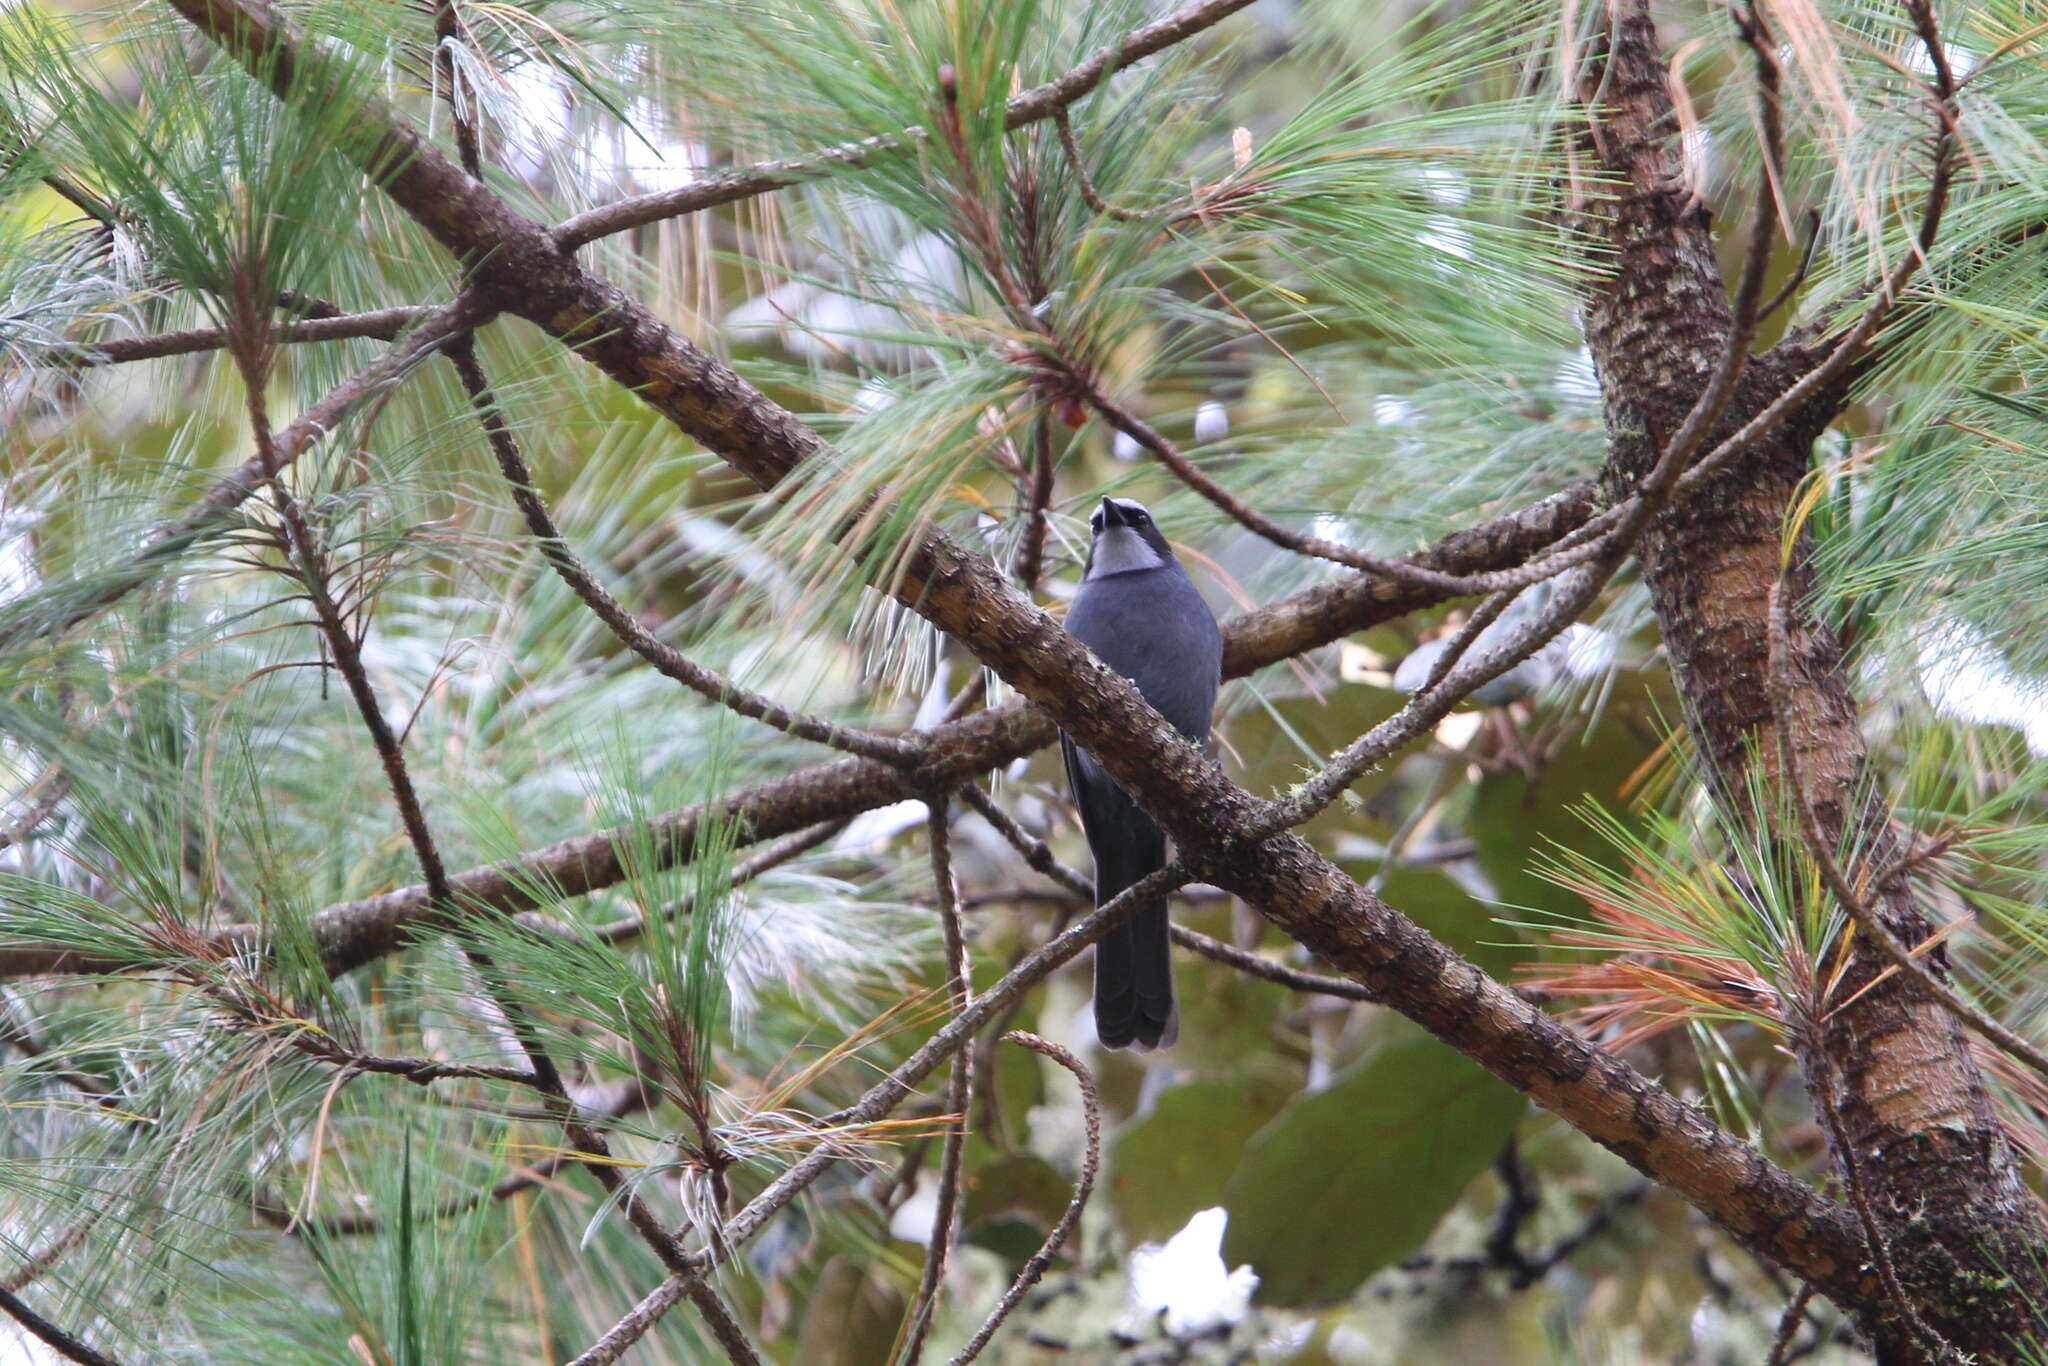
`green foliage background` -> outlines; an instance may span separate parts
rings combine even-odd
[[[640,404],[518,322],[479,338],[502,403],[576,552],[665,639],[782,701],[862,725],[903,726],[965,684],[972,666],[872,588],[917,527],[942,524],[1010,563],[1027,524],[1012,467],[1042,434],[1059,461],[1041,602],[1063,601],[1101,494],[1144,497],[1225,614],[1335,573],[1273,550],[1090,424],[1051,422],[1016,349],[1031,346],[962,205],[994,205],[1002,256],[1103,383],[1266,515],[1388,554],[1595,473],[1604,456],[1598,386],[1575,332],[1555,122],[1567,39],[1545,6],[1267,3],[1110,81],[1072,116],[1098,212],[1049,122],[1004,132],[1001,99],[1059,74],[1148,16],[1130,0],[900,5],[864,0],[466,4],[460,96],[483,126],[490,184],[543,221],[699,170],[933,124],[941,65],[959,82],[962,157],[941,141],[763,198],[599,241],[584,257],[827,433],[837,452],[769,508]],[[33,1292],[54,1316],[129,1360],[452,1363],[566,1360],[661,1275],[583,1173],[447,1212],[557,1150],[557,1137],[509,1087],[335,1075],[290,1046],[312,1030],[367,1051],[504,1062],[506,1039],[454,944],[489,950],[593,1098],[643,1071],[665,1094],[616,1122],[632,1185],[677,1218],[712,1207],[680,1101],[697,1077],[744,1199],[807,1148],[802,1119],[831,1111],[929,1032],[941,970],[919,811],[858,825],[729,893],[736,853],[715,829],[680,871],[630,847],[624,883],[577,900],[530,889],[558,923],[648,922],[634,943],[573,946],[541,921],[468,923],[336,981],[321,969],[307,926],[317,909],[417,879],[372,756],[250,506],[163,581],[76,630],[0,655],[0,763],[23,811],[59,766],[71,784],[46,826],[0,854],[0,936],[155,962],[176,932],[252,924],[278,951],[164,975],[12,980],[0,1005],[0,1245],[21,1260],[84,1228]],[[1238,1361],[1761,1361],[1783,1290],[1668,1198],[1634,1201],[1633,1175],[1402,1021],[1183,956],[1181,1044],[1148,1060],[1088,1051],[1084,964],[1035,992],[1011,1021],[1081,1049],[1103,1085],[1106,1169],[1079,1240],[987,1359]],[[449,300],[450,264],[341,157],[346,101],[310,86],[280,102],[151,5],[102,10],[43,1],[0,12],[0,331],[0,630],[57,614],[248,453],[240,383],[220,354],[80,369],[93,341],[231,321],[243,292],[334,300],[347,311]],[[2022,1028],[2040,1011],[2043,732],[2009,723],[2047,713],[2041,304],[2048,56],[2020,0],[1947,7],[1953,41],[1982,63],[1967,103],[1974,164],[1910,320],[1821,454],[1814,524],[1900,813],[1950,852],[1928,871],[1978,996]],[[1430,930],[1498,974],[1710,946],[1677,966],[1752,982],[1767,1005],[1744,1014],[1652,992],[1602,1029],[1663,1021],[1630,1055],[1801,1171],[1825,1162],[1767,1004],[1808,994],[1841,926],[1812,913],[1812,869],[1743,867],[1692,772],[1641,588],[1626,573],[1594,614],[1608,656],[1510,705],[1460,715],[1305,832]],[[445,857],[457,869],[720,796],[830,755],[707,706],[639,666],[549,573],[516,518],[453,375],[430,362],[299,463],[291,483],[334,549]],[[887,1361],[923,1252],[906,1234],[932,1179],[934,1092],[750,1245],[721,1283],[777,1359],[843,1366]],[[1901,240],[1922,186],[1902,18],[1887,5],[1812,6],[1833,45],[1792,61],[1786,225],[1818,215],[1814,275],[1772,330],[1827,318]],[[1062,1208],[1080,1161],[1080,1103],[1064,1072],[1000,1049],[969,1148],[965,1250],[932,1349],[957,1346]],[[1218,754],[1236,782],[1278,792],[1398,706],[1391,664],[1459,618],[1439,609],[1227,686]],[[1740,49],[1719,9],[1673,4],[1666,24],[1698,122],[1682,132],[1731,255],[1758,179]],[[1232,1216],[1222,1255],[1262,1278],[1246,1321],[1181,1343],[1123,1301],[1129,1253],[1220,1203]],[[285,7],[372,88],[447,135],[426,8],[315,1]],[[1072,913],[975,816],[953,835],[982,981]],[[1502,1152],[1515,1151],[1537,1194],[1518,1236],[1532,1257],[1598,1222],[1598,1234],[1529,1288],[1479,1264],[1503,1200]],[[267,396],[282,423],[380,353],[371,340],[283,347]],[[1049,754],[999,777],[997,798],[1085,867]],[[1314,966],[1241,906],[1190,897],[1182,921],[1293,966]],[[637,1349],[646,1362],[714,1359],[683,1310]],[[2014,1132],[2040,1151],[2033,1097],[2004,1077]],[[111,207],[110,225],[84,220],[53,180]],[[850,542],[836,530],[871,495],[886,509]],[[266,1005],[232,1017],[207,992],[233,985]]]

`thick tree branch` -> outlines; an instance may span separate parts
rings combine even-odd
[[[1534,1008],[1356,885],[1297,836],[1250,837],[1264,804],[1231,783],[1118,676],[1024,598],[995,566],[933,529],[909,551],[892,592],[971,651],[1077,738],[1171,835],[1194,871],[1237,894],[1376,995],[1699,1207],[1745,1244],[1849,1304],[1867,1305],[1875,1298],[1860,1265],[1860,1235],[1842,1213],[1701,1114]],[[357,120],[374,133],[367,163],[392,197],[461,259],[472,262],[489,299],[540,324],[768,491],[809,459],[829,457],[817,435],[737,375],[561,253],[545,230],[522,219],[397,119],[381,101],[365,97]],[[275,12],[250,0],[171,0],[200,29],[289,92],[308,51]],[[814,1155],[769,1188],[802,1179]]]
[[[1748,362],[1735,382],[1724,414],[1644,537],[1642,567],[1717,800],[1768,839],[1747,798],[1752,767],[1785,777],[1768,729],[1781,710],[1802,736],[1805,794],[1830,846],[1849,833],[1885,868],[1891,822],[1875,802],[1841,639],[1801,610],[1813,583],[1810,540],[1802,533],[1792,544],[1785,592],[1796,617],[1781,671],[1788,694],[1782,710],[1770,698],[1769,596],[1785,564],[1785,518],[1811,463],[1813,440],[1840,409],[1851,364],[1865,352],[1932,243],[1955,164],[1951,121],[1937,128],[1928,193],[1913,240],[1853,324],[1818,364],[1803,346],[1781,346]],[[2039,1207],[2026,1192],[1960,1025],[1902,978],[1869,935],[1857,935],[1834,993],[1843,1004],[1816,1025],[1801,1066],[1817,1108],[1838,1073],[1843,1147],[1860,1156],[1869,1205],[1888,1234],[1904,1289],[1936,1333],[1989,1359],[2005,1354],[2013,1339],[2038,1334],[2044,1231]],[[1617,495],[1650,474],[1728,356],[1751,311],[1730,306],[1705,213],[1697,211],[1678,169],[1667,70],[1646,5],[1617,2],[1578,79],[1584,114],[1577,152],[1596,173],[1582,184],[1572,226],[1586,243],[1584,327],[1606,397],[1611,491]],[[1928,932],[1904,877],[1888,875],[1875,890],[1874,905],[1901,943],[1920,943]],[[1900,1361],[1924,1360],[1926,1346],[1881,1294],[1855,1306]],[[1927,40],[1932,13],[1913,0],[1906,6]],[[1978,1288],[1988,1275],[2013,1288],[1989,1297]],[[1925,958],[1931,974],[1944,971],[1939,948]]]

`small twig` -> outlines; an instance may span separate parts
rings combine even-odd
[[[968,1127],[974,1049],[965,1045],[954,1052],[946,1103],[951,1120],[944,1136],[932,1228],[918,1290],[910,1310],[908,1343],[898,1359],[906,1366],[917,1366],[929,1335],[952,1246],[958,1234],[962,1172]],[[947,994],[956,1019],[971,1005],[971,971],[954,882],[947,817],[950,799],[943,794],[927,799],[929,852],[939,915],[944,934],[948,961]]]
[[[1265,811],[1243,836],[1249,839],[1263,838],[1298,825],[1327,807],[1373,766],[1442,719],[1470,693],[1522,662],[1580,616],[1619,565],[1618,556],[1611,554],[1600,565],[1581,569],[1548,603],[1484,656],[1461,663],[1433,688],[1416,695],[1402,709],[1348,746],[1317,774],[1295,788],[1289,796],[1269,802]]]
[[[83,1366],[119,1366],[113,1359],[94,1349],[35,1312],[10,1291],[0,1288],[0,1309],[10,1316],[24,1329],[60,1355]]]
[[[133,338],[119,338],[79,344],[62,362],[72,368],[102,367],[222,349],[228,345],[227,329],[203,327]],[[362,338],[394,340],[409,326],[424,321],[441,311],[429,306],[407,306],[329,317],[318,317],[277,325],[272,332],[273,341],[299,343]]]
[[[1920,1318],[1899,1280],[1885,1233],[1875,1214],[1862,1181],[1860,1160],[1846,1138],[1839,1113],[1833,1061],[1820,1049],[1807,1050],[1820,1060],[1814,1072],[1820,1112],[1842,1166],[1844,1182],[1864,1231],[1872,1263],[1897,1314],[1940,1362],[1960,1362],[1956,1350]]]
[[[659,672],[719,705],[785,732],[850,753],[897,764],[913,763],[923,752],[914,740],[877,734],[792,711],[694,661],[652,633],[597,581],[567,544],[539,492],[517,442],[494,397],[468,338],[449,344],[446,350],[469,396],[515,502],[550,567],[620,641]]]
[[[1018,545],[1012,573],[1027,594],[1034,594],[1043,569],[1049,507],[1054,489],[1053,428],[1049,415],[1041,412],[1033,421],[1031,478],[1024,505],[1025,526]]]
[[[472,115],[472,106],[464,99],[455,51],[462,43],[464,29],[455,0],[434,0],[435,66],[437,76],[444,83],[442,91],[453,120],[460,163],[471,176],[482,178],[480,136]]]
[[[1093,897],[1093,884],[1091,879],[1057,859],[1047,844],[1024,830],[1014,817],[977,784],[969,783],[956,790],[962,799],[988,822],[1025,860],[1028,866],[1078,896]]]
[[[760,1366],[762,1359],[729,1307],[707,1280],[700,1277],[693,1280],[688,1287],[688,1295],[704,1319],[713,1336],[735,1366]]]
[[[1806,240],[1799,264],[1792,275],[1781,288],[1759,311],[1759,321],[1767,319],[1788,301],[1806,280],[1816,253],[1822,218],[1818,210],[1809,210],[1807,216],[1807,229]]]
[[[46,1275],[60,1260],[84,1241],[111,1206],[112,1201],[103,1201],[86,1215],[61,1231],[48,1242],[24,1259],[21,1264],[0,1279],[0,1289],[8,1293],[18,1293]]]
[[[1773,585],[1767,603],[1768,650],[1767,680],[1786,779],[1805,846],[1829,890],[1851,919],[1903,976],[1964,1024],[2041,1075],[2048,1076],[2048,1055],[1941,982],[1915,952],[1901,941],[1879,913],[1865,901],[1834,855],[1808,794],[1799,751],[1792,734],[1795,710],[1789,660],[1789,615],[1782,577]]]
[[[39,178],[43,184],[110,232],[117,226],[117,214],[113,206],[69,177],[53,170],[39,174]],[[6,146],[6,155],[0,158],[0,169],[12,169],[19,159],[31,153],[34,148],[34,137],[28,130],[19,126],[10,115],[0,111],[0,145]]]
[[[1421,691],[1426,693],[1438,687],[1484,631],[1503,616],[1523,590],[1517,588],[1504,590],[1490,596],[1475,609],[1452,637],[1433,665]]]
[[[1549,1271],[1562,1264],[1610,1226],[1619,1214],[1645,1199],[1656,1187],[1646,1181],[1634,1184],[1604,1198],[1579,1227],[1544,1251],[1526,1258],[1526,1267],[1512,1275],[1511,1284],[1518,1289],[1525,1289],[1541,1280]]]
[[[621,1317],[590,1347],[567,1362],[564,1366],[610,1366],[652,1329],[665,1313],[684,1297],[700,1277],[693,1272],[673,1272]]]
[[[52,814],[68,793],[74,781],[73,774],[54,763],[47,767],[22,795],[33,794],[38,786],[44,789],[17,819],[0,829],[0,851],[19,843]]]
[[[1011,1031],[1002,1035],[1004,1041],[1016,1043],[1056,1062],[1072,1074],[1080,1087],[1084,1107],[1085,1143],[1082,1170],[1069,1203],[1037,1252],[1026,1262],[977,1332],[951,1361],[948,1366],[966,1366],[978,1356],[1027,1292],[1039,1281],[1061,1247],[1072,1234],[1092,1192],[1099,1169],[1100,1145],[1100,1106],[1092,1076],[1070,1051],[1026,1031]]]
[[[421,1086],[445,1079],[493,1080],[530,1087],[538,1082],[536,1075],[528,1069],[486,1064],[465,1064],[421,1057],[383,1056],[338,1048],[330,1049],[311,1050],[323,1060],[352,1071],[394,1076]]]
[[[31,1024],[18,1016],[11,999],[0,998],[0,1040],[9,1044],[26,1057],[39,1060],[49,1056],[49,1046],[35,1036]],[[92,1074],[72,1068],[52,1068],[45,1074],[64,1082],[89,1097],[104,1110],[119,1112],[124,1110],[116,1091]]]
[[[1109,203],[1102,197],[1093,181],[1072,130],[1069,116],[1064,105],[1054,110],[1052,117],[1060,143],[1074,171],[1083,200],[1098,213],[1119,221],[1130,222],[1141,221],[1150,215],[1140,211],[1120,208]]]
[[[1251,976],[1276,983],[1296,991],[1370,1003],[1376,1000],[1374,994],[1360,983],[1348,979],[1306,972],[1291,968],[1179,924],[1172,924],[1169,929],[1173,941],[1194,952],[1232,967]]]
[[[1786,1366],[1793,1341],[1805,1319],[1807,1307],[1815,1292],[1810,1284],[1802,1283],[1786,1307],[1780,1318],[1766,1366]]]
[[[1518,1290],[1541,1278],[1520,1248],[1520,1234],[1525,1223],[1541,1206],[1531,1187],[1530,1176],[1520,1159],[1516,1142],[1511,1136],[1494,1162],[1494,1170],[1503,1187],[1503,1198],[1496,1212],[1483,1247],[1490,1263],[1511,1272],[1511,1282]]]

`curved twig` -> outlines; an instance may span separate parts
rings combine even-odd
[[[980,1328],[950,1361],[949,1366],[966,1366],[978,1356],[1015,1307],[1044,1274],[1054,1256],[1071,1235],[1091,1195],[1099,1170],[1100,1146],[1100,1106],[1092,1076],[1071,1052],[1032,1033],[1019,1030],[1003,1034],[1003,1041],[1015,1043],[1047,1057],[1073,1074],[1080,1088],[1084,1107],[1085,1145],[1082,1170],[1069,1203],[1037,1252],[1026,1262]]]
[[[1816,1078],[1820,1113],[1842,1166],[1844,1182],[1863,1228],[1870,1257],[1895,1311],[1943,1366],[1961,1362],[1956,1350],[1920,1317],[1899,1281],[1887,1238],[1870,1203],[1862,1181],[1860,1159],[1846,1139],[1839,1112],[1833,1061],[1824,1060]]]
[[[1797,1291],[1788,1302],[1779,1322],[1766,1366],[1785,1366],[1794,1339],[1805,1320],[1806,1310],[1815,1293],[1810,1284],[1801,1283]]]
[[[132,338],[116,338],[81,344],[63,362],[73,368],[102,367],[222,349],[229,344],[226,329],[207,326]],[[430,306],[403,306],[330,317],[312,318],[279,324],[271,332],[275,342],[301,343],[360,338],[394,340],[410,325],[428,320],[440,310]]]

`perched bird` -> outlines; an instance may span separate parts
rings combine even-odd
[[[1193,742],[1205,742],[1220,681],[1222,641],[1215,618],[1144,506],[1132,500],[1105,498],[1091,517],[1093,537],[1083,579],[1066,616],[1066,628],[1111,667],[1131,680],[1149,703]],[[1107,1047],[1146,1051],[1171,1045],[1178,1033],[1165,898],[1144,905],[1098,943],[1095,961],[1094,1011],[1098,1036]],[[1063,733],[1061,744],[1065,769],[1095,862],[1095,904],[1101,905],[1166,863],[1166,837],[1158,827],[1095,760]]]

